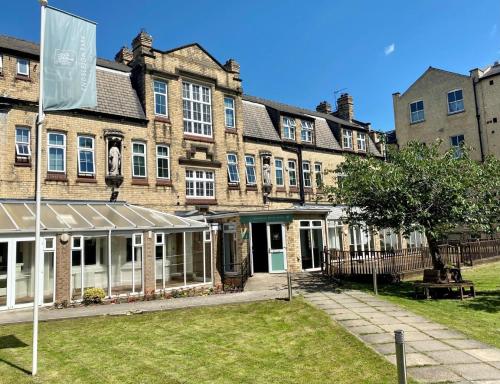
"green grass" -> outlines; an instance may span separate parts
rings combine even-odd
[[[473,338],[500,348],[500,262],[478,266],[470,269],[464,269],[462,273],[464,279],[471,280],[475,283],[476,293],[476,298],[462,301],[460,299],[418,300],[413,298],[414,291],[413,282],[408,282],[379,286],[379,296],[427,318],[460,331]],[[347,283],[343,286],[372,291],[372,284]]]
[[[39,375],[34,381],[26,372],[31,368],[31,328],[30,324],[0,326],[0,383],[7,383],[220,383],[337,383],[393,383],[396,379],[395,368],[329,319],[328,315],[297,298],[291,302],[279,301],[179,310],[130,316],[80,319],[46,322],[40,324],[40,356]]]

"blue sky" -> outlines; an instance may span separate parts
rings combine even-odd
[[[485,66],[500,59],[500,0],[467,1],[457,0],[370,1],[354,0],[345,1],[237,0],[230,2],[217,1],[89,0],[82,1],[50,0],[49,4],[97,21],[97,50],[100,57],[112,59],[121,46],[128,45],[142,27],[153,36],[156,49],[166,49],[197,41],[222,63],[232,57],[240,62],[245,93],[312,109],[322,100],[334,101],[334,92],[345,88],[354,98],[356,119],[372,122],[374,129],[386,130],[393,129],[392,93],[404,90],[430,66],[466,73],[472,68]],[[35,41],[39,41],[39,8],[37,0],[19,0],[3,2],[0,14],[0,33]]]

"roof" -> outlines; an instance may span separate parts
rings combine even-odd
[[[243,100],[244,134],[251,137],[261,139],[275,141],[281,141],[281,140],[276,130],[264,105]]]
[[[482,69],[481,70],[480,74],[479,79],[482,79],[486,78],[500,74],[500,66],[499,62],[496,62],[492,65],[490,65]]]
[[[43,201],[41,207],[41,233],[100,231],[125,231],[162,230],[174,232],[185,231],[201,231],[207,229],[207,225],[201,222],[187,218],[183,218],[151,209],[120,202],[116,203],[100,202],[52,201]],[[31,200],[27,201],[15,200],[13,201],[0,201],[0,234],[13,233],[33,233],[35,229],[35,203]]]
[[[136,93],[132,86],[130,75],[131,68],[123,64],[103,59],[98,58],[96,70],[97,104],[96,108],[82,108],[85,110],[135,119],[146,120],[142,106]],[[39,45],[35,43],[0,34],[0,49],[22,52],[35,57],[39,58]]]

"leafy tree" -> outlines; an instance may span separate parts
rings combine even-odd
[[[324,186],[330,202],[347,206],[347,221],[354,225],[365,223],[378,229],[393,228],[408,236],[414,230],[424,231],[427,238],[435,269],[442,269],[444,264],[439,252],[438,239],[457,226],[467,226],[478,230],[494,232],[499,230],[500,204],[500,160],[490,157],[482,164],[471,159],[466,148],[461,149],[462,155],[458,157],[455,149],[443,153],[439,150],[440,142],[430,145],[414,142],[399,150],[390,150],[387,162],[374,157],[348,156],[336,171],[340,177],[338,186]]]

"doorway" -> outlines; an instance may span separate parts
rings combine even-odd
[[[269,266],[270,264],[269,272],[274,273],[285,272],[287,269],[286,252],[285,229],[285,225],[282,223],[267,223],[267,239],[269,246]]]
[[[252,245],[253,265],[253,269],[254,273],[263,272],[267,273],[269,271],[268,252],[266,223],[251,223],[252,239]]]
[[[303,270],[318,269],[321,265],[321,252],[323,249],[323,239],[322,222],[319,220],[302,220],[300,223],[300,240],[301,252],[302,268]]]

